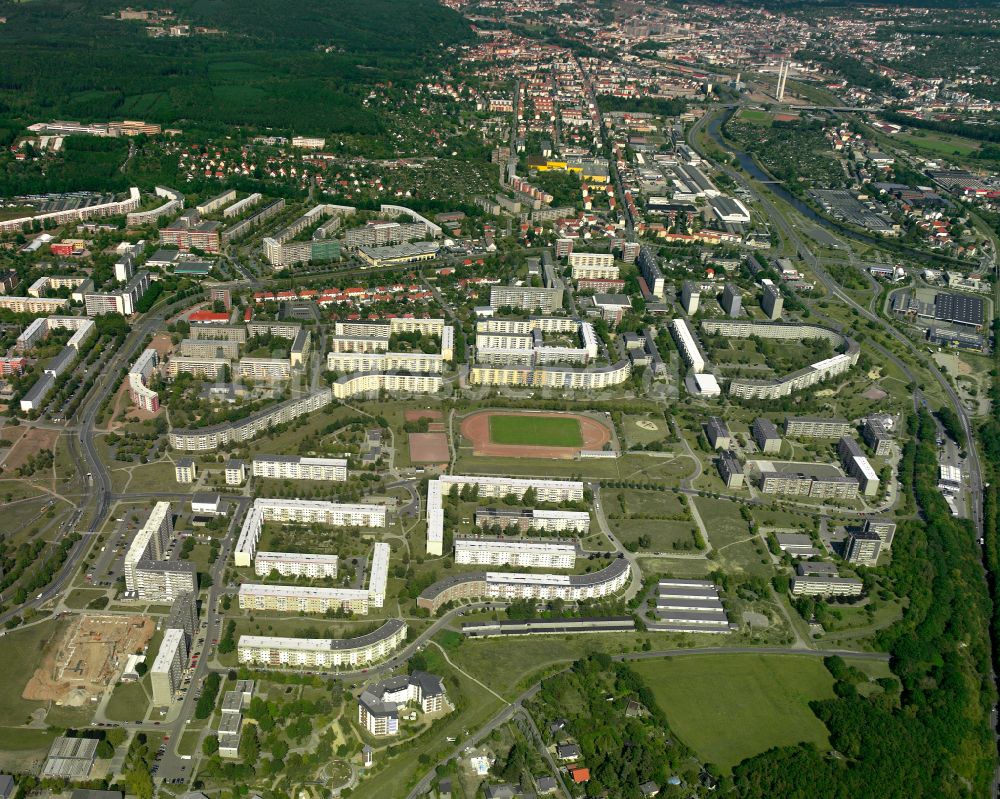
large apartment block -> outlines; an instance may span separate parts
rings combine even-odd
[[[505,530],[514,527],[520,532],[526,532],[530,530],[553,532],[569,532],[586,534],[590,527],[590,513],[583,511],[570,511],[487,507],[477,509],[474,518],[476,526],[484,529],[498,527]]]
[[[336,526],[367,527],[384,527],[386,523],[386,509],[385,505],[361,504],[340,504],[323,501],[288,499],[257,498],[246,516],[234,552],[234,562],[237,567],[249,567],[255,554],[264,521],[305,524],[314,523]]]
[[[760,477],[760,488],[762,493],[792,496],[804,496],[841,499],[854,499],[858,496],[859,485],[858,480],[852,477],[832,475],[822,477],[792,472],[762,471]]]
[[[347,477],[347,460],[342,458],[325,458],[271,455],[257,455],[252,461],[252,476],[274,479],[315,480],[324,481],[345,481]]]
[[[158,707],[165,707],[170,705],[180,684],[187,658],[187,648],[184,631],[176,628],[165,629],[158,653],[150,670],[151,684],[153,695],[153,706]]]
[[[786,436],[805,438],[839,438],[849,434],[851,430],[851,424],[848,420],[819,417],[786,417],[784,428]]]
[[[578,501],[583,499],[584,484],[578,481],[544,480],[503,477],[487,477],[452,475],[444,475],[429,482],[426,511],[427,527],[427,554],[442,555],[444,515],[442,506],[443,496],[466,485],[475,485],[481,498],[500,498],[512,494],[520,498],[530,489],[534,489],[537,501],[548,502]]]
[[[313,639],[241,635],[238,644],[239,663],[275,667],[284,666],[314,668],[341,668],[352,669],[384,660],[406,640],[407,626],[402,619],[391,619],[376,631],[353,639]]]
[[[539,309],[544,313],[552,313],[562,308],[563,298],[563,289],[558,287],[548,288],[525,286],[509,286],[495,285],[491,287],[490,306],[495,309],[509,307],[533,311]]]
[[[476,564],[496,566],[507,565],[525,568],[556,568],[565,569],[574,567],[577,554],[575,543],[565,543],[536,540],[532,541],[515,538],[455,538],[455,562],[459,564]]]
[[[169,502],[162,501],[156,503],[145,523],[137,532],[124,557],[124,574],[126,581],[126,591],[138,591],[138,581],[136,575],[137,566],[141,560],[162,558],[168,541],[173,532],[171,507]]]
[[[571,267],[571,274],[573,279],[619,279],[620,269],[614,262],[614,256],[610,254],[587,253],[575,252],[570,254],[568,260]]]
[[[283,576],[305,576],[311,578],[336,578],[338,571],[338,555],[333,555],[258,551],[254,560],[255,573],[259,576],[269,575],[273,571]]]

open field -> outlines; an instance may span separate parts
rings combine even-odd
[[[645,679],[675,733],[702,758],[728,770],[746,758],[773,747],[809,742],[824,750],[829,744],[827,731],[808,706],[809,701],[833,698],[833,679],[818,658],[776,655],[720,655],[689,656],[634,662],[630,666]]]
[[[464,445],[471,445],[476,456],[501,456],[517,458],[574,458],[580,449],[599,450],[612,440],[611,430],[604,424],[588,416],[565,413],[504,412],[487,410],[475,412],[463,418],[460,427]]]
[[[457,648],[449,650],[449,656],[455,665],[488,684],[507,699],[512,700],[526,687],[539,678],[541,673],[559,664],[566,664],[594,652],[605,652],[609,654],[620,654],[637,650],[639,641],[634,634],[574,634],[570,635],[542,635],[516,638],[516,642],[495,638],[463,641]]]
[[[969,156],[979,150],[979,144],[972,140],[933,131],[922,131],[918,134],[897,134],[892,137],[892,141],[901,142],[917,149],[938,155],[950,155]]]
[[[430,432],[426,433],[408,433],[409,458],[412,463],[448,463],[450,459],[450,453],[447,434],[439,432]]]
[[[638,415],[627,415],[622,418],[622,426],[627,447],[643,446],[656,441],[661,441],[669,437],[670,433],[666,421],[661,417]]]
[[[626,519],[618,518],[609,520],[609,524],[616,536],[627,545],[636,543],[636,551],[661,552],[670,552],[674,550],[698,551],[695,541],[697,526],[691,521],[636,519]],[[637,540],[642,536],[649,538],[649,545],[644,547],[637,544]]]
[[[752,109],[745,109],[740,112],[739,119],[748,123],[768,127],[770,127],[773,120],[772,116],[765,111]]]

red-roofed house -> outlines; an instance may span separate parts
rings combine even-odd
[[[568,770],[569,776],[573,779],[575,783],[580,784],[588,782],[590,778],[590,773],[588,768],[582,767],[570,767]]]

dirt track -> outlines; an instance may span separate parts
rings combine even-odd
[[[605,425],[590,417],[578,414],[566,413],[539,413],[495,410],[474,412],[461,420],[460,433],[472,443],[474,455],[501,457],[561,459],[571,459],[576,457],[581,449],[590,450],[601,450],[605,444],[611,441],[611,432]],[[489,420],[491,416],[514,416],[523,415],[533,417],[573,418],[579,421],[583,443],[581,447],[568,447],[494,444],[490,439],[490,425]]]

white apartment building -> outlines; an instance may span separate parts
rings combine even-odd
[[[156,657],[150,670],[151,684],[153,695],[153,706],[158,707],[166,707],[170,705],[180,684],[187,658],[187,649],[184,631],[176,628],[170,628],[165,631]]]
[[[171,430],[169,434],[170,445],[175,449],[201,451],[212,450],[229,443],[247,441],[273,426],[291,421],[299,416],[324,408],[331,400],[334,394],[329,387],[257,412],[246,418],[237,422],[220,424],[204,428]]]
[[[471,564],[480,564],[496,566],[507,565],[525,568],[572,568],[575,564],[577,552],[575,543],[567,543],[540,541],[527,541],[516,538],[505,539],[485,538],[455,538],[455,563],[466,565]]]
[[[277,381],[290,379],[291,373],[291,363],[289,359],[271,358],[243,357],[238,363],[237,373],[242,378],[267,381]]]
[[[220,379],[230,365],[230,361],[224,358],[204,357],[191,357],[179,355],[173,355],[167,363],[168,376],[173,378],[182,373],[186,373],[214,380]]]
[[[345,481],[348,475],[347,466],[347,459],[269,455],[257,455],[252,461],[252,476],[274,479],[286,479],[332,481]]]
[[[571,267],[572,279],[618,279],[620,275],[619,267],[614,262],[614,256],[610,254],[588,253],[573,252],[569,256],[568,261]]]
[[[440,392],[443,382],[442,375],[420,374],[401,374],[381,372],[356,372],[341,377],[333,384],[333,396],[338,399],[344,399],[360,395],[372,395],[384,391],[390,394],[403,393],[427,394]]]
[[[284,576],[304,576],[312,578],[336,578],[338,571],[338,555],[258,551],[254,563],[255,575],[266,576],[275,571]]]
[[[314,668],[356,668],[384,660],[406,641],[407,626],[403,620],[390,618],[380,629],[366,635],[351,639],[312,639],[241,635],[238,644],[238,657],[241,664],[254,664],[266,667],[284,666]]]
[[[697,374],[705,371],[706,363],[687,320],[676,318],[671,322],[671,330],[680,352],[685,361],[693,372]]]
[[[505,477],[489,477],[454,475],[444,475],[429,482],[426,511],[427,529],[427,554],[442,556],[444,515],[442,505],[443,495],[467,485],[477,485],[480,498],[503,497],[512,494],[520,498],[530,489],[534,489],[538,502],[581,501],[585,492],[581,481],[548,480]]]
[[[404,371],[428,374],[442,374],[444,357],[439,354],[388,352],[356,353],[340,353],[330,352],[327,356],[327,369],[339,373]]]
[[[138,591],[136,571],[139,561],[146,559],[158,559],[162,557],[166,544],[173,532],[170,502],[161,501],[156,503],[150,515],[136,534],[125,555],[124,562],[124,574],[126,581],[126,591]]]
[[[290,499],[257,498],[246,516],[234,552],[234,562],[237,567],[249,567],[254,557],[264,521],[275,521],[285,523],[318,523],[330,526],[384,527],[386,523],[386,507],[382,505],[362,504],[341,504],[322,501]]]

